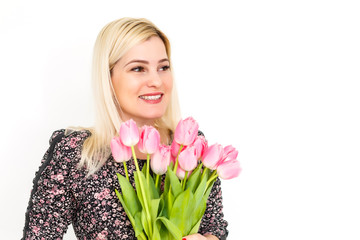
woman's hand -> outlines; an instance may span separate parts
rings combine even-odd
[[[182,240],[219,240],[218,238],[212,235],[208,234],[203,235],[196,233],[198,234],[194,234],[187,236],[183,237]]]

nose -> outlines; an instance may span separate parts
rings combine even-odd
[[[158,71],[154,71],[150,72],[150,73],[148,77],[148,82],[147,80],[148,87],[153,87],[157,88],[161,86],[163,81],[162,80],[162,79]]]

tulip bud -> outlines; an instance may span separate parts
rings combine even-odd
[[[150,126],[143,126],[140,130],[140,138],[138,144],[138,148],[140,152],[148,154],[152,154],[158,149],[160,142],[160,135],[158,131],[154,127]]]
[[[223,147],[219,144],[215,144],[213,145],[212,145],[206,149],[203,155],[202,161],[204,166],[212,170],[215,170],[218,162],[222,159],[223,153]]]
[[[171,158],[171,150],[169,146],[164,145],[160,145],[151,158],[150,165],[153,172],[159,175],[166,173],[167,169],[168,165],[169,166]]]
[[[217,173],[220,178],[225,179],[225,180],[234,178],[238,176],[240,176],[239,175],[241,171],[240,162],[236,160],[229,160],[231,161],[226,161],[220,164],[217,168]]]
[[[139,139],[139,131],[135,122],[131,119],[127,121],[122,123],[121,122],[119,134],[120,136],[121,142],[125,145],[131,147],[129,146],[134,146],[138,143]]]
[[[197,164],[197,159],[195,151],[195,147],[191,146],[188,147],[180,153],[179,158],[178,160],[181,168],[186,171],[191,171],[196,168]]]
[[[208,145],[208,144],[204,136],[197,136],[193,144],[191,145],[195,147],[195,151],[197,159],[198,159],[202,158],[204,151],[207,149]]]
[[[113,157],[116,162],[121,162],[128,161],[131,157],[132,153],[131,148],[126,146],[122,144],[119,137],[115,137],[111,140],[111,144],[110,145]]]
[[[180,121],[177,126],[175,132],[174,136],[174,140],[179,144],[185,146],[192,144],[198,134],[198,128],[199,128],[198,124],[192,117],[188,117],[187,119],[181,120]]]
[[[185,177],[185,170],[183,170],[180,166],[177,168],[176,175],[178,178],[178,179],[183,180]],[[188,177],[191,175],[192,171],[189,171],[188,173]]]

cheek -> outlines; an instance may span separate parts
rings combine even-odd
[[[125,76],[121,76],[121,77],[114,79],[113,84],[116,95],[120,98],[127,98],[135,94],[136,95],[137,94],[140,87],[138,83],[138,81],[133,81],[133,79],[131,79]]]
[[[170,93],[172,92],[173,85],[173,81],[172,77],[168,77],[170,78],[166,80],[168,81],[164,81],[166,82],[164,83],[167,91]]]

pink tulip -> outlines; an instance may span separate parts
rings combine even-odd
[[[140,138],[138,144],[138,148],[140,152],[148,154],[152,154],[158,149],[160,142],[160,135],[158,131],[154,127],[150,126],[143,126],[140,130]]]
[[[181,120],[180,121],[177,126],[175,132],[174,136],[174,140],[179,144],[185,146],[192,144],[198,134],[198,128],[199,128],[198,124],[192,117],[188,117],[187,119]]]
[[[213,145],[212,145],[206,149],[203,155],[202,160],[204,166],[212,170],[215,170],[218,162],[222,159],[223,153],[223,147],[219,144],[215,144]]]
[[[193,144],[191,145],[195,147],[195,151],[197,159],[198,159],[202,158],[204,151],[207,149],[208,145],[208,144],[204,136],[197,136]]]
[[[171,145],[171,152],[172,156],[176,158],[178,154],[180,148],[180,144],[179,144],[175,141],[173,141]],[[187,147],[185,146],[183,146],[182,151]]]
[[[111,141],[110,147],[111,147],[112,154],[116,162],[122,162],[127,161],[131,158],[132,154],[131,148],[126,146],[122,144],[119,137],[114,137]]]
[[[137,126],[135,122],[131,119],[127,121],[122,123],[121,122],[119,134],[120,136],[121,142],[125,145],[131,147],[129,146],[134,146],[138,143],[139,139],[139,131]]]
[[[166,173],[167,169],[168,165],[169,166],[171,158],[171,150],[169,146],[164,145],[160,145],[151,158],[150,165],[153,172],[159,175]]]
[[[195,147],[191,146],[188,146],[185,150],[180,153],[178,161],[181,168],[186,171],[191,171],[196,168],[197,164],[197,159],[195,151]]]
[[[183,170],[180,166],[177,168],[176,175],[180,180],[183,180],[185,177],[185,170]],[[187,178],[188,177],[190,176],[192,171],[189,171],[188,174]]]
[[[238,152],[233,146],[229,145],[225,147],[224,146],[224,151],[222,159],[218,162],[218,166],[219,165],[224,162],[226,161],[235,160],[237,159],[238,153]]]
[[[239,175],[241,171],[240,162],[236,160],[229,160],[231,161],[226,161],[221,164],[217,167],[217,173],[220,178],[225,179],[225,180],[234,178],[238,176],[240,176]]]

